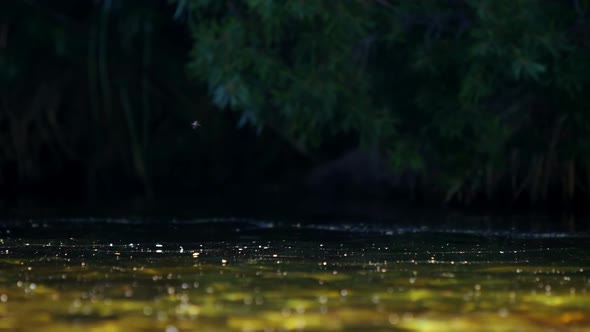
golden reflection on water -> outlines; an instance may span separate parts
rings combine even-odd
[[[549,248],[541,241],[522,240],[509,242],[491,239],[481,243],[479,238],[445,236],[443,242],[437,234],[384,235],[363,240],[362,233],[329,241],[314,239],[264,239],[260,237],[223,241],[110,243],[96,240],[56,239],[46,240],[4,238],[0,242],[0,331],[264,331],[503,331],[548,330],[590,331],[589,258],[582,244],[585,240],[552,241]]]

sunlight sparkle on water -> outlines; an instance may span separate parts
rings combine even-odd
[[[5,236],[0,242],[0,330],[38,331],[41,327],[53,331],[99,330],[104,331],[290,331],[387,330],[393,327],[409,331],[434,331],[441,330],[472,331],[485,326],[488,331],[521,330],[558,330],[567,329],[590,331],[590,275],[587,271],[590,264],[585,245],[587,239],[489,236],[404,232],[353,233],[336,225],[329,230],[306,230],[302,225],[285,230],[274,224],[272,228],[250,231],[242,224],[239,234],[223,233],[226,237],[221,239],[199,236],[199,232],[212,229],[192,229],[194,239],[132,237],[103,239],[59,238],[48,240]]]

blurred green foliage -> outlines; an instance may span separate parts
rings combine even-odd
[[[249,178],[256,179],[269,173],[272,165],[283,157],[272,144],[265,150],[257,145],[269,139],[235,130],[234,120],[213,108],[208,98],[205,85],[187,76],[186,65],[192,43],[185,19],[173,4],[157,0],[138,1],[10,0],[0,2],[0,192],[11,197],[16,191],[48,193],[54,195],[64,192],[118,193],[133,191],[139,193],[197,191],[218,186],[228,189]],[[198,130],[192,130],[191,123],[196,120],[203,124]],[[258,163],[249,163],[254,158]]]
[[[489,198],[500,193],[510,193],[514,200],[529,192],[532,201],[547,197],[550,190],[561,191],[551,196],[572,199],[575,192],[590,192],[590,101],[587,97],[590,75],[590,2],[582,0],[566,1],[527,0],[426,0],[404,1],[378,0],[316,1],[235,0],[229,1],[186,0],[177,2],[188,14],[194,42],[189,69],[194,77],[206,80],[211,98],[217,106],[239,112],[241,124],[277,128],[305,148],[313,148],[328,137],[341,133],[354,133],[367,148],[381,151],[398,171],[412,169],[423,186],[432,185],[449,200],[469,202],[483,195]]]
[[[295,159],[281,155],[276,136],[303,155],[311,156],[330,140],[353,136],[357,143],[386,157],[395,173],[412,173],[407,185],[452,201],[466,203],[482,198],[505,197],[509,200],[590,197],[590,98],[590,1],[586,0],[317,0],[260,0],[78,1],[73,0],[53,1],[4,1],[0,6],[0,128],[0,184],[16,175],[22,183],[53,175],[70,163],[79,165],[90,186],[106,182],[115,170],[135,179],[149,193],[154,181],[188,182],[219,175],[219,184],[229,181],[237,153],[251,169],[263,174],[275,164]],[[230,152],[225,149],[244,133],[233,128],[236,124],[262,135],[262,144],[241,145]],[[197,134],[186,130],[195,119],[204,124]],[[213,112],[209,103],[230,112]]]

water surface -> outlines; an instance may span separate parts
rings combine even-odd
[[[395,331],[538,331],[590,331],[590,259],[587,233],[536,232],[523,233],[512,230],[476,230],[353,223],[334,223],[322,224],[231,219],[135,221],[126,219],[55,219],[51,220],[6,220],[0,227],[0,331]]]

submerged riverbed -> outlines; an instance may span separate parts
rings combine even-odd
[[[242,220],[237,219],[147,222],[103,219],[6,221],[0,225],[0,331],[348,331],[500,331],[555,330],[590,331],[590,273],[589,236],[585,234],[470,230],[421,227],[395,227],[371,224],[321,224]]]

